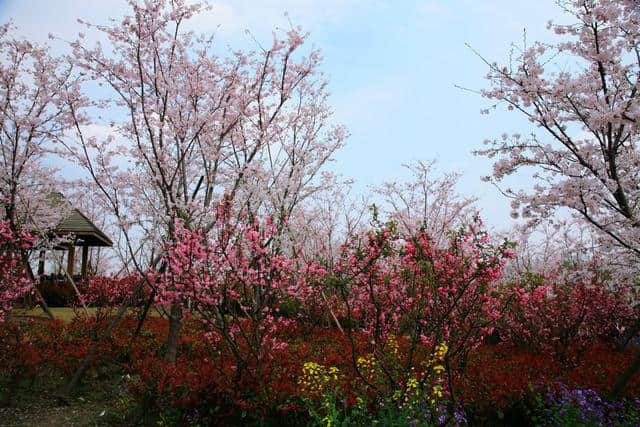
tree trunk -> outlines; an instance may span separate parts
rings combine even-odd
[[[53,315],[45,301],[40,291],[38,286],[39,284],[35,277],[33,271],[29,262],[29,256],[25,250],[21,250],[21,257],[26,271],[29,279],[33,285],[34,289],[39,301],[39,304],[50,319],[54,319]]]
[[[88,254],[89,250],[87,245],[82,246],[82,252],[81,273],[81,279],[83,282],[87,280]]]
[[[151,293],[151,294],[147,301],[139,318],[138,323],[136,329],[132,338],[132,344],[134,339],[138,337],[142,328],[144,322],[148,314],[150,308],[153,302],[156,292],[155,288]]]
[[[175,363],[177,355],[178,339],[179,339],[182,317],[182,310],[179,302],[172,303],[169,321],[169,329],[166,344],[165,360]]]

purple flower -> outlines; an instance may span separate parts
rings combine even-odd
[[[544,414],[551,425],[566,423],[572,420],[584,423],[607,426],[625,424],[638,422],[638,414],[640,410],[640,401],[636,399],[635,403],[615,402],[608,402],[602,399],[596,391],[590,389],[582,390],[570,390],[563,384],[559,383],[558,391],[551,391],[546,394]]]

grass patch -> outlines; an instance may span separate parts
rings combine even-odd
[[[49,309],[55,318],[67,322],[71,320],[76,316],[76,311],[81,316],[83,312],[83,308],[77,309],[66,307],[50,307]],[[33,317],[47,319],[48,317],[41,307],[36,307],[32,309],[15,309],[12,311],[12,315],[18,317]],[[97,309],[91,306],[88,310],[90,315],[94,315]]]
[[[55,318],[63,320],[65,322],[71,321],[76,315],[80,316],[84,316],[84,309],[80,308],[60,307],[49,307],[50,310]],[[41,307],[36,307],[32,309],[23,309],[17,308],[12,311],[11,315],[18,318],[23,317],[28,317],[42,319],[48,319],[48,317]],[[162,317],[161,313],[157,308],[153,307],[149,310],[148,316],[153,317]],[[98,308],[94,307],[88,307],[88,311],[91,316],[95,315]],[[126,314],[133,315],[138,313],[138,309],[133,308],[129,308]],[[117,309],[118,308],[114,308],[114,314]]]

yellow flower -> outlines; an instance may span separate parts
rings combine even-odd
[[[433,386],[433,395],[436,397],[441,398],[443,394],[442,391],[442,386],[438,384]]]
[[[437,347],[436,345],[435,353],[437,358],[441,360],[444,359],[444,358],[448,351],[448,347],[445,342],[440,343]]]
[[[387,341],[387,344],[389,348],[391,354],[395,356],[398,356],[399,352],[399,345],[395,336],[394,335],[390,335]]]
[[[361,357],[363,356],[358,357],[357,361],[356,361],[358,369],[365,375],[371,378],[376,376],[376,371],[377,363],[373,355],[369,355],[366,357]]]
[[[302,375],[298,378],[297,382],[300,388],[303,393],[318,394],[322,394],[329,386],[331,381],[338,381],[339,368],[333,367],[327,368],[324,366],[314,362],[305,362],[302,369]]]
[[[329,368],[328,372],[332,377],[334,381],[337,381],[338,379],[339,369],[336,367],[333,366]]]
[[[324,390],[325,386],[328,381],[328,378],[325,367],[315,362],[305,362],[302,369],[302,374],[298,380],[298,384],[303,392],[310,393],[320,393]]]

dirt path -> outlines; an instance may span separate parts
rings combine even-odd
[[[91,403],[69,406],[48,406],[44,405],[39,407],[19,408],[12,407],[6,408],[0,408],[0,426],[10,426],[14,427],[31,426],[53,427],[74,426],[98,426],[113,425],[108,419],[104,405],[98,405]]]
[[[120,388],[106,381],[93,383],[96,389],[86,389],[78,395],[70,400],[68,405],[64,405],[56,398],[54,392],[60,386],[34,390],[19,389],[8,404],[0,407],[0,427],[9,426],[15,427],[22,426],[62,427],[71,426],[78,427],[101,426],[122,426],[133,425],[127,420],[131,414],[127,396]]]
[[[0,426],[10,426],[14,427],[31,426],[53,427],[74,426],[97,426],[114,425],[110,422],[113,421],[108,415],[106,405],[98,403],[88,402],[66,406],[55,405],[55,401],[50,405],[44,404],[36,406],[26,407],[16,407],[0,408]]]

